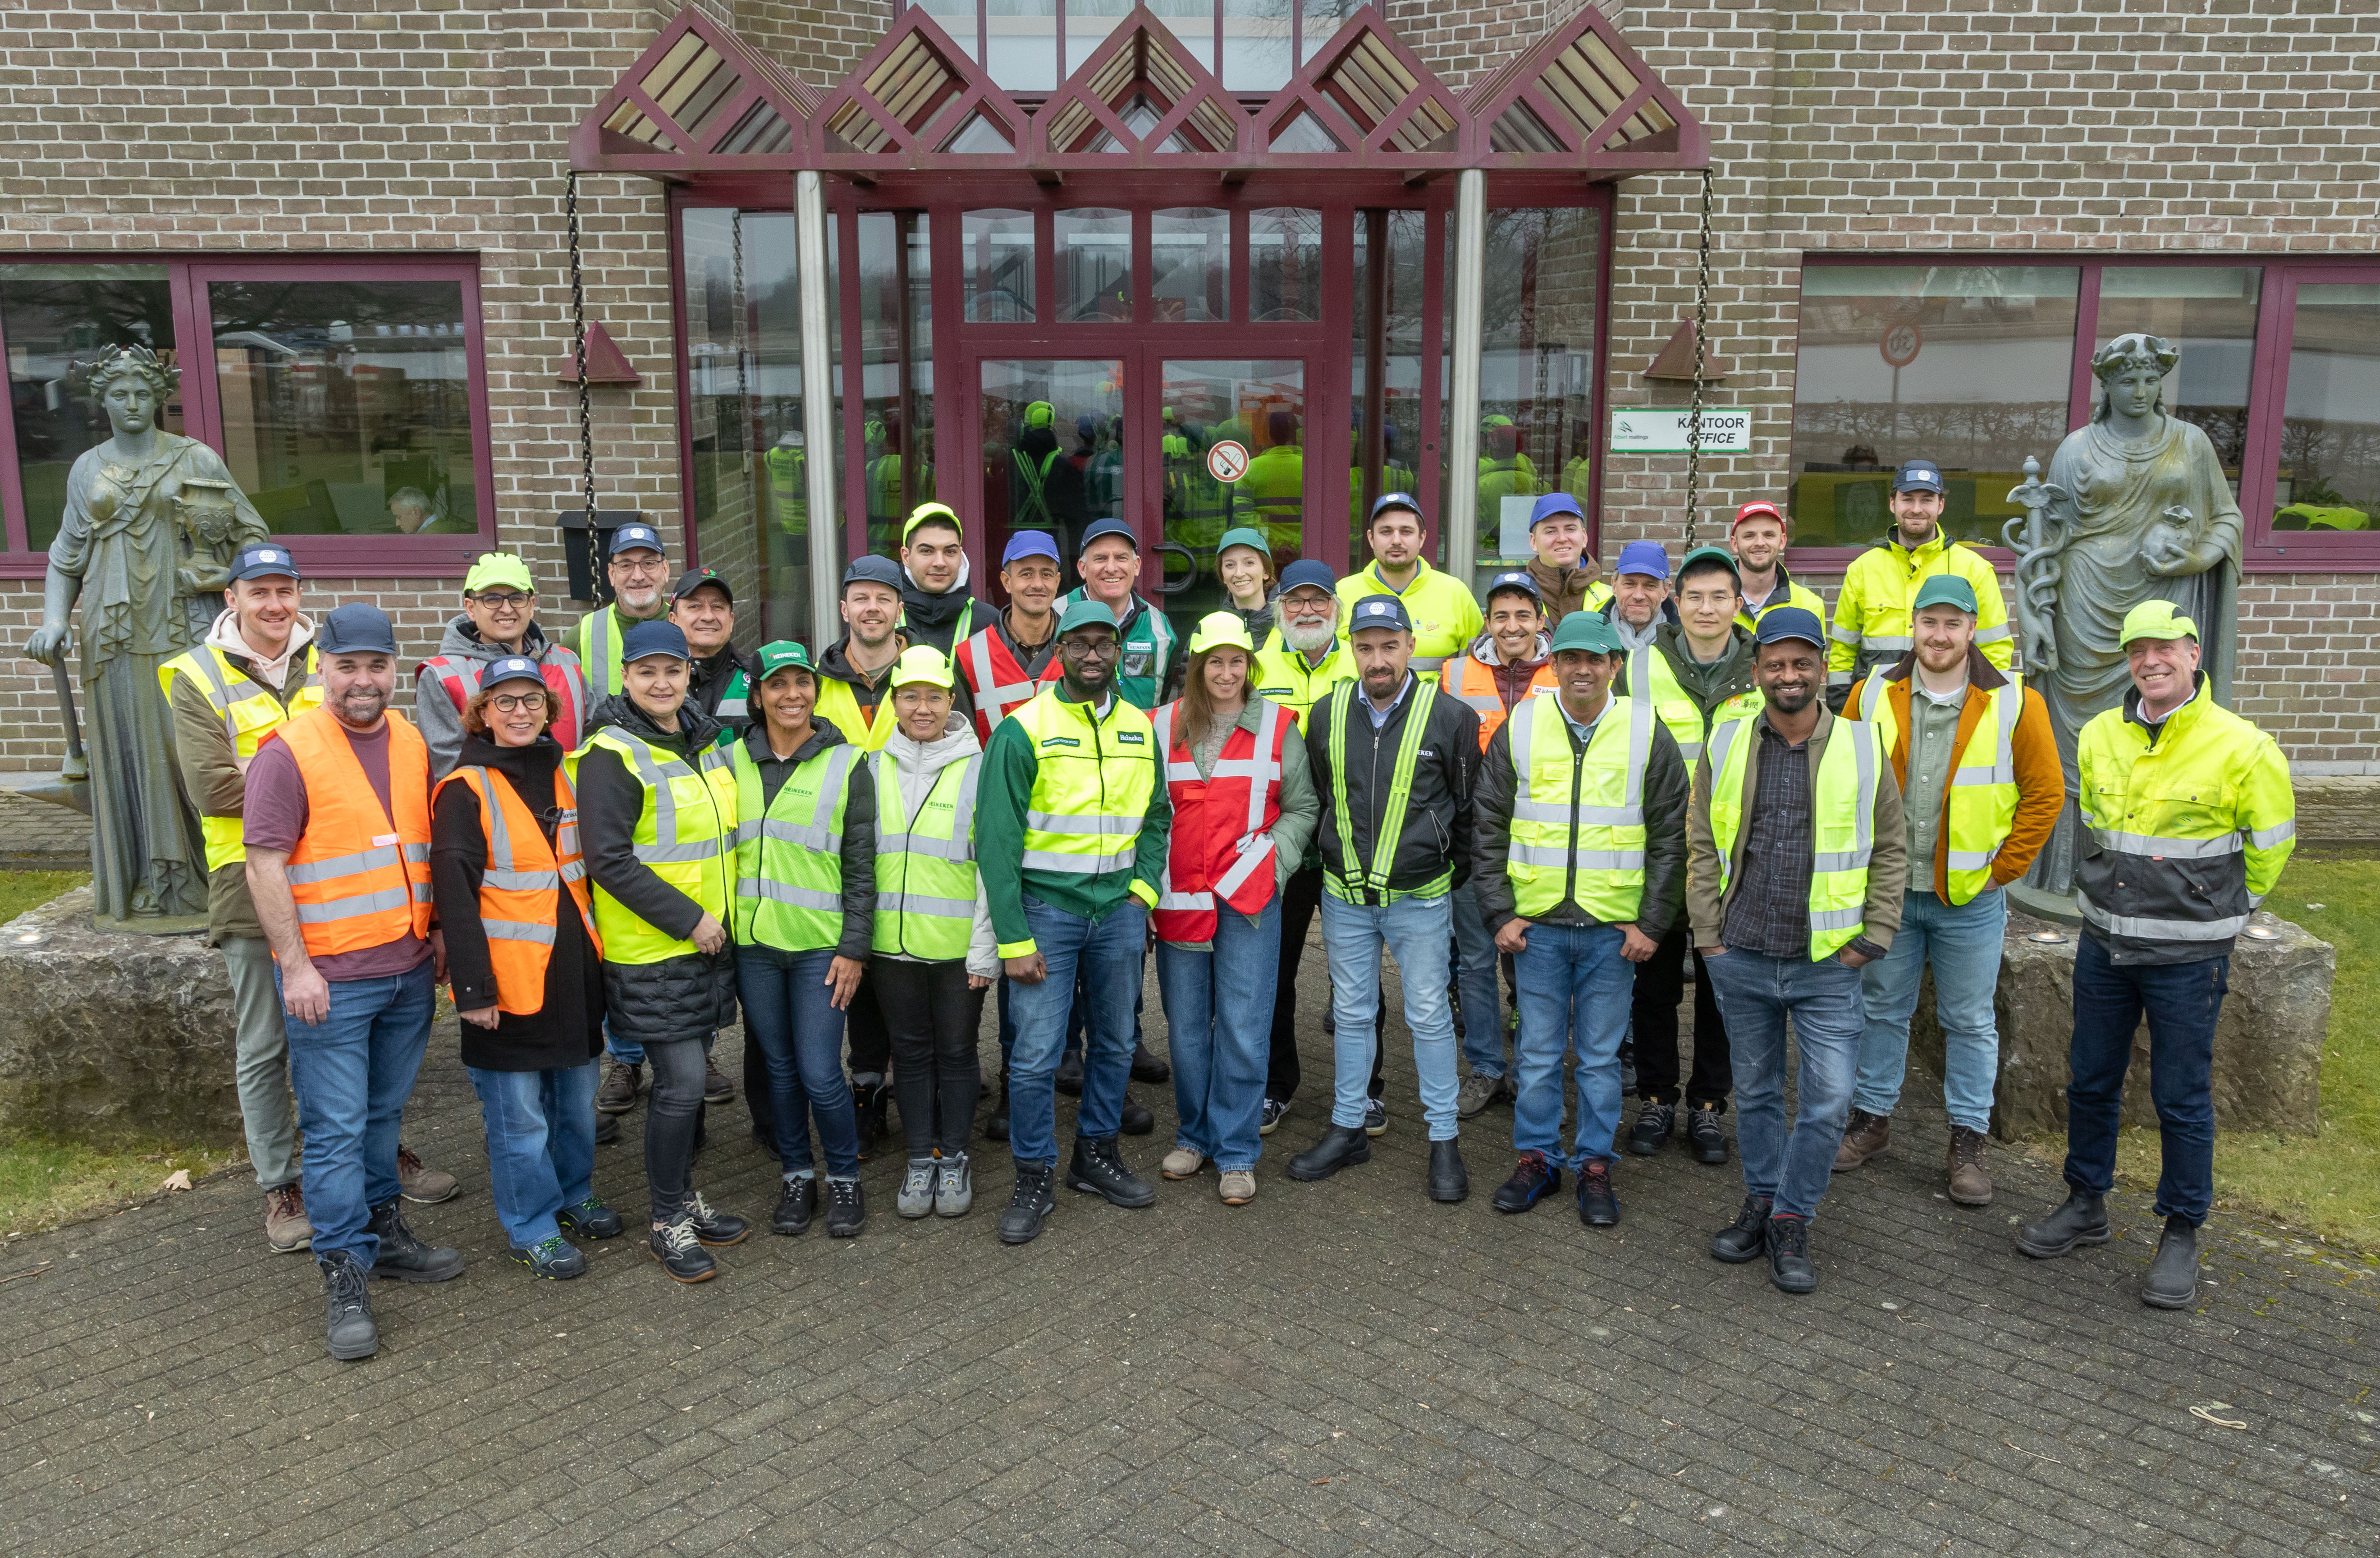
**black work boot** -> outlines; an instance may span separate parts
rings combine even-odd
[[[1021,1246],[1038,1236],[1047,1217],[1054,1211],[1054,1165],[1018,1162],[1011,1201],[999,1220],[998,1235],[1002,1243]]]
[[[1131,1065],[1132,1079],[1148,1083],[1161,1083],[1172,1079],[1172,1070],[1169,1063],[1149,1051],[1144,1042],[1135,1042]]]
[[[1122,1104],[1120,1114],[1120,1134],[1138,1137],[1152,1134],[1154,1127],[1154,1114],[1149,1109],[1135,1101],[1127,1093]]]
[[[1647,1100],[1641,1104],[1629,1141],[1629,1150],[1638,1155],[1655,1155],[1673,1133],[1676,1114],[1675,1104],[1669,1102]]]
[[[1144,1208],[1155,1203],[1156,1189],[1132,1172],[1122,1160],[1115,1137],[1097,1138],[1077,1137],[1065,1181],[1069,1187],[1079,1191],[1098,1194],[1113,1205],[1129,1209]]]
[[[1817,1285],[1815,1268],[1808,1255],[1808,1219],[1797,1216],[1771,1217],[1767,1223],[1767,1240],[1773,1285],[1789,1294],[1808,1294]]]
[[[1007,1076],[1004,1071],[1002,1077],[997,1105],[986,1123],[985,1133],[987,1138],[995,1141],[1006,1141],[1010,1139],[1010,1114],[1009,1084]]]
[[[2185,1308],[2194,1301],[2199,1277],[2197,1252],[2197,1227],[2178,1216],[2170,1216],[2168,1221],[2141,1297],[2145,1306],[2172,1309]]]
[[[379,1253],[370,1272],[374,1277],[413,1283],[431,1284],[448,1281],[463,1272],[464,1261],[458,1250],[451,1248],[428,1246],[417,1237],[406,1223],[400,1209],[401,1198],[393,1198],[373,1210],[368,1228],[379,1240]]]
[[[326,1298],[327,1345],[332,1357],[342,1360],[358,1360],[373,1357],[379,1345],[365,1269],[350,1251],[334,1251],[320,1258]]]
[[[786,1236],[796,1236],[807,1231],[814,1216],[818,1197],[817,1180],[812,1174],[784,1180],[781,1197],[771,1215],[771,1227],[772,1234]]]
[[[1729,1161],[1729,1150],[1726,1138],[1719,1125],[1720,1105],[1717,1102],[1693,1105],[1689,1110],[1687,1134],[1696,1162],[1706,1165],[1721,1165]]]
[[[1590,1159],[1579,1171],[1576,1192],[1579,1215],[1583,1225],[1593,1228],[1613,1226],[1619,1222],[1620,1213],[1611,1180],[1609,1162],[1603,1159]]]
[[[1428,1195],[1432,1200],[1443,1203],[1458,1203],[1467,1199],[1469,1188],[1467,1171],[1454,1138],[1431,1141],[1427,1180]]]
[[[1749,1262],[1761,1255],[1766,1248],[1767,1232],[1772,1204],[1767,1198],[1747,1194],[1733,1223],[1712,1237],[1710,1248],[1714,1259],[1731,1264]]]
[[[2079,1247],[2106,1245],[2111,1237],[2104,1198],[2070,1188],[2068,1199],[2042,1221],[2022,1227],[2017,1241],[2021,1251],[2033,1259],[2052,1259],[2066,1256]]]
[[[649,1231],[648,1250],[672,1278],[686,1284],[711,1280],[717,1273],[716,1262],[698,1238],[692,1220],[681,1211],[669,1222],[653,1223]]]
[[[863,1230],[866,1215],[864,1198],[858,1179],[829,1176],[826,1182],[828,1208],[825,1219],[829,1237],[844,1238],[856,1236]]]
[[[1287,1169],[1290,1178],[1304,1182],[1325,1180],[1343,1168],[1370,1161],[1369,1138],[1362,1126],[1342,1126],[1333,1123],[1311,1149],[1293,1157]]]

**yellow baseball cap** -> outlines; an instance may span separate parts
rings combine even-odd
[[[888,688],[922,683],[951,689],[955,686],[950,661],[938,650],[929,645],[917,645],[907,650],[897,660],[887,683]]]
[[[2138,639],[2172,639],[2199,637],[2199,628],[2192,618],[2178,612],[2171,602],[2152,599],[2134,607],[2124,617],[2119,635],[2119,644],[2126,646]]]
[[[929,520],[943,521],[963,534],[963,528],[955,511],[947,505],[939,502],[928,501],[917,505],[905,522],[902,534],[903,545],[906,545],[910,536],[920,524]]]
[[[1201,653],[1222,647],[1238,647],[1253,654],[1257,647],[1242,617],[1232,612],[1217,612],[1201,618],[1189,640],[1189,652]]]
[[[533,580],[524,562],[516,555],[499,553],[482,553],[467,574],[463,588],[467,593],[474,593],[492,587],[506,586],[528,594],[536,592]]]

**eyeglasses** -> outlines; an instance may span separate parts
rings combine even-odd
[[[495,610],[517,609],[529,603],[535,598],[530,594],[516,592],[483,591],[468,597],[471,601]]]
[[[1335,605],[1331,599],[1293,595],[1281,597],[1282,603],[1292,615],[1318,615],[1330,614]]]
[[[532,691],[516,695],[497,694],[492,700],[492,706],[501,712],[509,713],[524,710],[533,712],[541,712],[547,705],[547,694],[540,691]]]
[[[624,559],[614,559],[608,565],[613,571],[631,576],[665,575],[667,568],[666,561],[662,560],[641,562]]]

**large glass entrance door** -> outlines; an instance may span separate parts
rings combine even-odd
[[[1160,517],[1167,608],[1184,627],[1230,602],[1215,568],[1220,538],[1228,529],[1251,527],[1268,537],[1275,570],[1307,552],[1305,526],[1307,494],[1305,443],[1306,366],[1303,359],[1167,359],[1159,367],[1163,482]]]

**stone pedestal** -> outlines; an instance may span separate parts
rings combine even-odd
[[[0,1130],[103,1143],[137,1138],[228,1147],[244,1140],[236,1089],[234,1008],[224,957],[197,935],[132,934],[92,928],[92,891],[85,886],[0,926]]]
[[[2213,1096],[2218,1131],[2263,1130],[2311,1136],[2319,1130],[2319,1067],[2329,1018],[2336,949],[2296,925],[2259,912],[2251,927],[2275,932],[2269,941],[2243,935],[2236,943],[2214,1051]],[[2000,1053],[1993,1133],[2004,1138],[2064,1135],[2077,931],[2011,911],[1996,1002]],[[1944,1048],[1928,973],[1912,1024],[1906,1098],[1924,1087],[1938,1099]],[[2155,1125],[2149,1082],[2149,1040],[2145,1023],[2133,1037],[2133,1060],[2125,1087],[2124,1120],[2127,1125]],[[2056,943],[2033,939],[2054,932]]]

